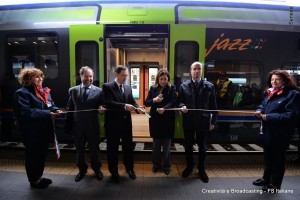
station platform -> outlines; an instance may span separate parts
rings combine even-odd
[[[196,169],[188,178],[182,178],[181,174],[185,167],[184,162],[184,155],[180,154],[171,156],[172,163],[170,175],[166,175],[162,172],[153,173],[150,154],[135,155],[135,170],[137,177],[136,181],[129,179],[122,162],[122,158],[120,158],[119,167],[119,173],[121,177],[120,183],[114,183],[110,178],[105,157],[103,159],[103,165],[101,169],[104,175],[104,179],[100,181],[96,180],[90,167],[85,177],[79,182],[73,181],[78,171],[75,162],[75,156],[74,152],[64,153],[59,160],[55,160],[51,151],[47,161],[44,173],[44,177],[52,179],[53,183],[46,189],[40,190],[31,188],[28,182],[24,167],[24,159],[22,159],[22,152],[14,152],[20,156],[15,158],[5,158],[6,151],[2,151],[0,162],[0,199],[3,200],[11,199],[20,200],[28,199],[33,200],[83,200],[97,200],[101,199],[114,200],[175,200],[223,199],[227,200],[232,199],[264,199],[268,198],[274,200],[299,199],[300,193],[300,165],[292,162],[291,161],[293,155],[288,154],[286,171],[281,190],[277,194],[263,193],[260,187],[252,185],[253,181],[262,176],[263,168],[262,155],[208,155],[206,171],[210,179],[208,183],[204,183],[198,178]]]

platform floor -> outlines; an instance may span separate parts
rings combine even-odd
[[[186,199],[188,200],[211,199],[236,199],[240,198],[247,199],[264,199],[269,198],[273,200],[282,199],[299,199],[300,193],[300,165],[288,161],[285,175],[280,193],[276,194],[272,194],[262,193],[261,188],[253,185],[251,183],[262,175],[263,167],[263,163],[245,164],[230,164],[227,162],[222,162],[222,155],[219,155],[219,163],[211,162],[208,158],[207,169],[207,173],[210,179],[208,183],[204,183],[196,176],[197,170],[194,170],[190,177],[184,179],[180,176],[185,166],[182,160],[172,160],[172,169],[170,174],[166,175],[162,172],[153,173],[151,170],[152,166],[151,161],[135,161],[135,168],[137,179],[133,180],[129,179],[121,162],[119,164],[119,171],[121,178],[120,183],[115,183],[111,181],[105,159],[103,162],[102,170],[104,177],[103,181],[98,181],[94,178],[92,170],[89,168],[86,177],[78,183],[74,181],[75,176],[78,172],[75,162],[63,160],[56,161],[51,159],[47,161],[44,176],[53,180],[53,182],[48,188],[43,190],[31,189],[28,182],[24,168],[24,160],[20,159],[14,159],[0,158],[0,199],[3,200],[49,200],[92,200],[96,199],[119,200],[178,200]]]

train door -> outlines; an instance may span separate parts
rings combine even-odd
[[[104,51],[103,36],[103,25],[97,24],[99,25],[71,25],[70,28],[70,73],[70,85],[72,86],[76,85],[80,83],[79,70],[82,66],[88,66],[92,68],[94,72],[94,85],[101,86],[103,85],[104,77],[104,59],[103,55],[105,55]],[[104,139],[104,122],[103,115],[99,113],[99,117],[102,122],[101,124],[100,137]]]
[[[155,84],[155,77],[158,71],[159,67],[158,63],[138,62],[130,62],[128,66],[130,74],[129,83],[132,89],[133,95],[134,98],[139,105],[143,105],[146,98],[151,85]]]
[[[170,27],[169,65],[169,71],[172,79],[173,77],[172,83],[174,83],[178,91],[181,83],[190,78],[190,66],[193,62],[198,61],[204,64],[205,51],[205,47],[206,29],[205,25],[197,24],[171,24]],[[181,114],[177,116],[175,126],[176,124],[174,139],[177,140],[181,140],[183,137],[182,121]]]
[[[75,85],[79,82],[78,77],[79,79],[79,69],[83,66],[87,66],[91,67],[94,71],[94,83],[99,86],[103,84],[104,78],[104,59],[103,54],[104,56],[103,31],[103,25],[97,24],[99,25],[74,25],[70,26],[70,70],[71,78],[70,76],[71,85]]]
[[[109,82],[114,80],[114,67],[118,65],[123,65],[128,67],[129,71],[129,75],[126,82],[127,85],[131,86],[134,98],[139,105],[143,106],[145,100],[148,94],[149,87],[155,82],[155,77],[158,69],[163,67],[167,68],[168,55],[169,25],[165,24],[122,24],[120,25],[105,25],[104,31],[106,43],[106,81]],[[134,113],[132,113],[133,133],[134,141],[143,141],[143,142],[151,140],[149,133],[149,124],[147,116]],[[149,107],[145,109],[149,111]]]

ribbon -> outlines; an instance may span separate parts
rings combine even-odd
[[[187,109],[179,108],[169,108],[167,109],[163,109],[166,111],[183,111],[181,110],[196,111],[213,112],[231,113],[249,114],[255,115],[256,112],[255,111],[241,110],[218,110],[200,109],[191,109],[185,108]],[[100,110],[98,109],[87,109],[85,110],[67,111],[61,112],[64,113],[69,113],[74,112],[72,113],[79,112],[86,112]],[[151,115],[144,110],[146,109],[142,109],[144,114],[149,118],[151,118]],[[104,109],[107,110],[119,111],[121,110],[113,109]],[[157,110],[161,109],[163,108],[157,108]]]
[[[53,122],[54,136],[54,140],[53,144],[54,142],[54,147],[57,160],[60,158],[60,150],[56,135],[55,126],[55,122],[56,121],[52,120]]]
[[[255,112],[255,111],[239,110],[217,110],[201,109],[192,109],[184,108],[186,109],[180,108],[170,108],[166,109],[163,109],[167,111],[169,110],[178,111],[176,110],[180,111],[184,110],[197,111],[214,112],[232,113],[248,114],[253,114],[254,116]],[[157,110],[161,109],[162,108],[157,108]]]
[[[63,111],[62,113],[70,113],[85,112],[93,111],[97,111],[100,109],[86,109],[84,110],[67,111]],[[151,118],[150,114],[147,113],[145,109],[142,108],[143,114],[144,114],[149,118]],[[103,111],[122,111],[124,110],[112,109],[106,109]],[[137,111],[137,108],[136,109]]]

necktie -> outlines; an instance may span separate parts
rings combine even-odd
[[[199,84],[198,81],[193,82],[195,83],[195,86],[197,89]]]
[[[122,85],[120,85],[119,88],[122,95],[123,95],[123,92]]]
[[[122,95],[122,102],[125,102],[125,98],[123,90],[122,85],[119,86],[121,97]]]
[[[88,95],[88,88],[86,87],[84,87],[83,97],[81,98],[83,98],[83,102],[86,102]]]

